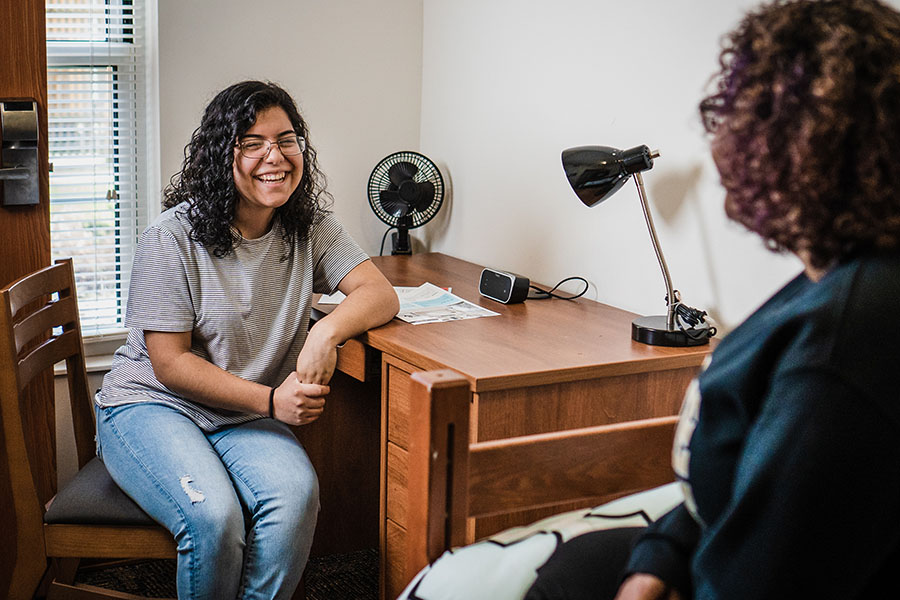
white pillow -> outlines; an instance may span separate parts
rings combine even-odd
[[[681,488],[676,482],[624,497],[590,509],[580,509],[549,517],[526,526],[511,528],[467,546],[447,551],[435,561],[417,574],[397,600],[520,600],[535,581],[538,569],[546,562],[559,545],[572,538],[591,531],[624,527],[647,526],[683,501]]]

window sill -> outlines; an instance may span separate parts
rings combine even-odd
[[[85,352],[85,364],[87,373],[101,373],[109,371],[114,353],[124,342],[127,336],[127,329],[109,334],[84,336],[83,341]],[[66,372],[65,361],[56,364],[54,368],[54,376],[63,376]]]
[[[91,357],[107,356],[111,358],[112,354],[124,343],[127,338],[128,330],[123,329],[121,330],[103,334],[93,335],[84,335],[83,340],[85,350],[85,354],[89,362]]]
[[[105,372],[110,370],[113,357],[113,354],[109,354],[90,356],[86,357],[85,361],[86,365],[86,371],[89,373]]]
[[[106,355],[86,356],[85,359],[86,372],[89,374],[96,373],[104,373],[110,370],[113,356],[111,353]],[[62,376],[66,374],[66,361],[61,361],[54,366],[54,376]]]
[[[122,330],[106,334],[85,336],[84,340],[86,369],[88,373],[106,372],[110,369],[114,352],[125,342],[128,332],[127,328]]]

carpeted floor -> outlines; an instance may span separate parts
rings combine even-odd
[[[371,549],[344,554],[314,558],[309,561],[305,577],[306,600],[375,600],[378,595],[378,550]],[[156,598],[175,598],[175,560],[156,560],[133,564],[106,568],[101,570],[82,571],[76,581],[139,595]]]

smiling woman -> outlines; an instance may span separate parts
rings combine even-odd
[[[210,103],[186,150],[183,168],[166,191],[166,211],[141,234],[134,262],[125,324],[129,329],[127,343],[117,351],[97,399],[98,452],[115,482],[174,536],[178,547],[177,596],[195,598],[291,597],[309,554],[318,510],[318,482],[311,462],[289,427],[310,424],[322,415],[336,361],[337,345],[394,317],[399,303],[391,285],[323,205],[326,194],[306,126],[288,92],[273,84],[248,80],[223,90]],[[313,293],[345,293],[343,304],[309,328]]]

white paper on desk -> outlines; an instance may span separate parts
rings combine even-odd
[[[320,304],[340,304],[342,300],[346,297],[341,291],[336,291],[332,294],[323,294],[319,299],[317,303]]]
[[[420,292],[420,287],[414,287],[394,286],[394,290],[398,294],[401,304],[405,301],[411,302],[415,302]],[[341,291],[336,291],[332,294],[323,294],[316,303],[320,304],[340,304],[346,296]],[[438,288],[448,292],[452,292],[452,288]]]
[[[346,297],[341,291],[336,291],[332,294],[322,294],[316,303],[319,304],[340,304]],[[400,290],[411,289],[417,289],[415,288],[404,288],[396,286],[394,288],[400,298]]]
[[[425,283],[417,287],[393,286],[400,302],[400,308],[397,318],[412,324],[419,324],[450,321],[488,316],[496,316],[500,314],[464,300],[452,294],[451,290],[442,288],[430,283]],[[339,304],[346,296],[337,290],[334,294],[322,295],[318,301],[319,304]]]
[[[464,300],[444,289],[427,282],[417,287],[395,287],[400,301],[400,309],[396,318],[412,324],[419,324],[450,321],[490,316],[496,316],[500,314]]]

